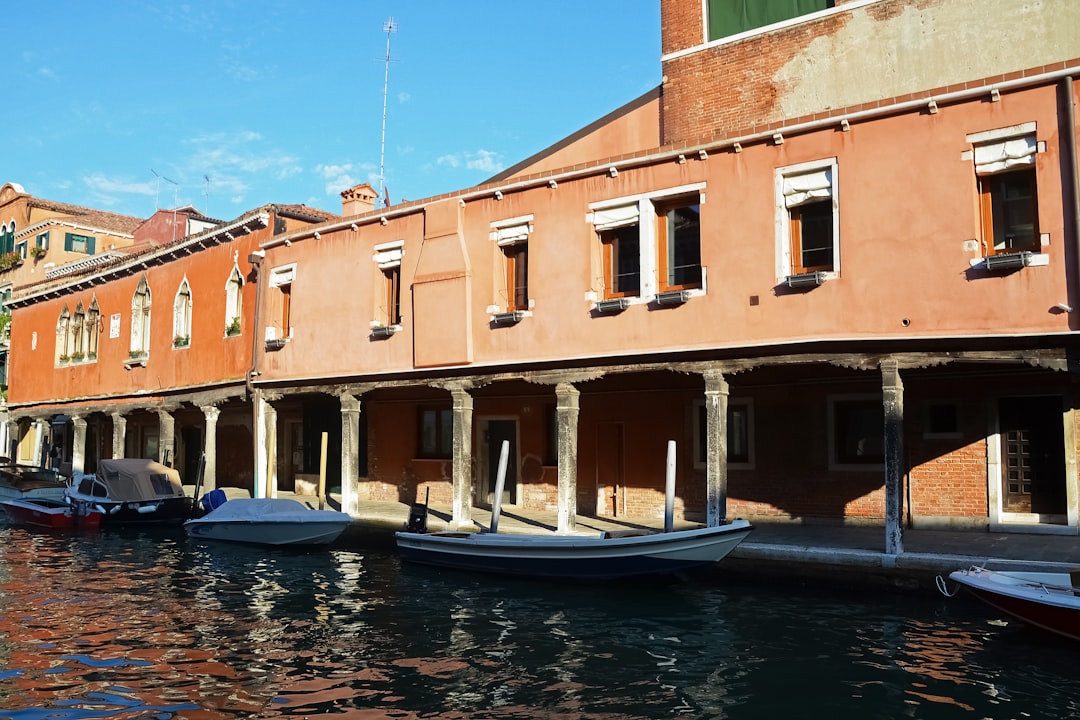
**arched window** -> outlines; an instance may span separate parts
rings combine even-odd
[[[185,277],[180,286],[174,301],[173,332],[173,347],[186,347],[190,344],[191,334],[192,300],[191,291],[188,282]]]
[[[85,338],[86,360],[91,361],[96,360],[98,353],[101,324],[99,307],[95,296],[92,301],[87,312],[85,324]]]
[[[85,323],[86,317],[84,307],[81,301],[77,305],[70,327],[70,334],[71,340],[69,345],[70,349],[71,360],[75,362],[79,362],[85,359]]]
[[[132,300],[132,317],[130,351],[130,357],[135,358],[144,357],[148,355],[150,343],[151,294],[145,276],[140,281]]]
[[[65,305],[58,319],[56,329],[56,334],[55,355],[54,359],[56,364],[66,363],[70,358],[69,342],[70,340],[70,313],[68,307]]]
[[[239,335],[241,331],[243,278],[238,267],[235,263],[226,285],[226,302],[225,331],[226,336]]]

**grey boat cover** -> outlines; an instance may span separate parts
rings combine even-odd
[[[144,501],[185,496],[179,473],[175,469],[149,459],[124,458],[99,460],[96,474],[97,478],[108,486],[109,499],[122,502]]]
[[[236,498],[223,503],[201,519],[205,521],[270,522],[339,522],[352,520],[347,514],[329,510],[313,510],[297,500],[285,498]]]

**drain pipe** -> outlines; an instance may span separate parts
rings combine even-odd
[[[1077,134],[1074,104],[1073,77],[1070,75],[1063,78],[1062,83],[1064,97],[1066,129],[1065,138],[1070,184],[1073,218],[1073,242],[1078,254],[1075,283],[1080,284],[1080,172],[1078,166]]]
[[[259,491],[260,459],[261,455],[259,446],[261,435],[259,431],[260,423],[259,405],[254,396],[253,378],[260,374],[257,368],[257,356],[261,315],[261,302],[263,282],[262,262],[265,257],[265,251],[257,250],[248,255],[247,259],[251,264],[256,284],[255,308],[252,317],[252,333],[250,366],[245,376],[245,385],[247,400],[252,404],[252,434],[253,484],[252,493],[253,497],[260,497]]]

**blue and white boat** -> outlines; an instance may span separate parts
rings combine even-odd
[[[285,498],[236,498],[222,503],[203,516],[183,523],[190,538],[275,546],[326,545],[337,539],[352,522],[352,517],[343,512],[313,509],[296,500]]]

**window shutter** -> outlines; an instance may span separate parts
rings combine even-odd
[[[86,238],[86,253],[89,255],[93,255],[95,252],[95,237],[90,236]]]
[[[73,237],[71,233],[65,233],[64,250],[70,252],[73,248]]]
[[[531,224],[527,223],[522,223],[509,226],[496,228],[491,231],[490,238],[496,242],[499,246],[513,245],[521,242],[526,242],[533,228]]]
[[[974,149],[974,160],[977,174],[989,174],[1011,169],[1016,167],[1034,164],[1037,150],[1037,143],[1034,135],[1009,138],[999,142],[977,145]]]
[[[593,223],[597,231],[603,231],[633,225],[639,223],[639,209],[637,204],[635,204],[593,211]]]
[[[831,170],[823,169],[813,172],[783,177],[783,190],[786,207],[790,208],[831,197]]]

